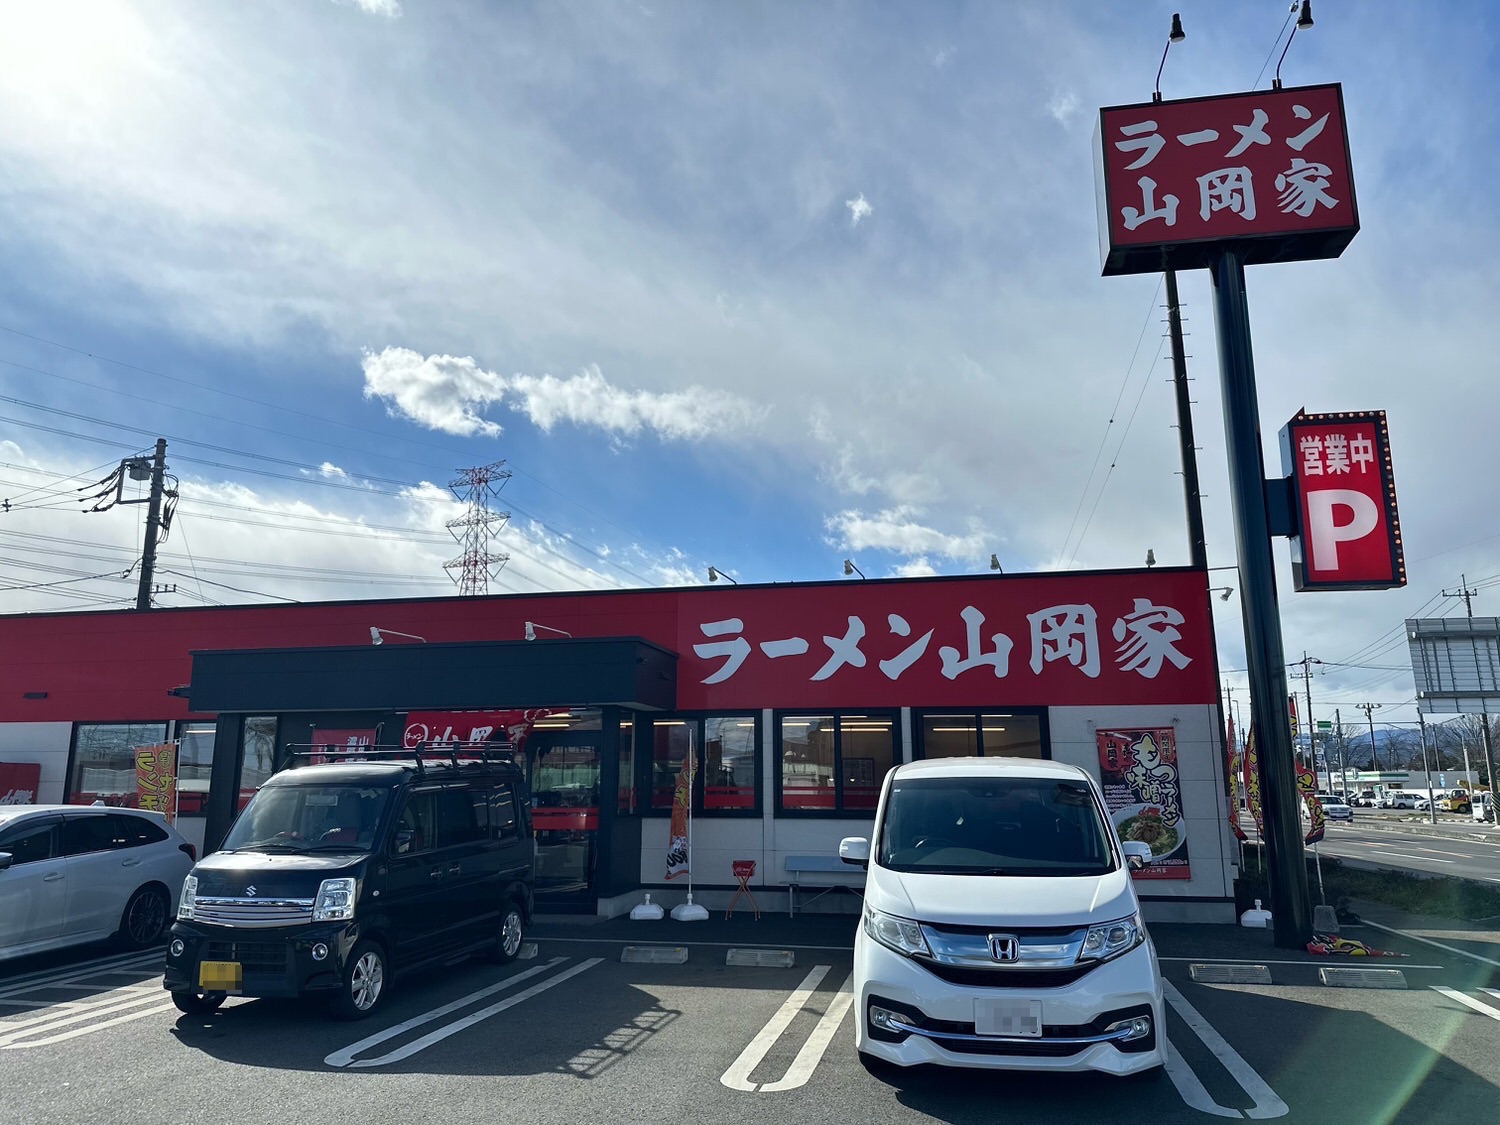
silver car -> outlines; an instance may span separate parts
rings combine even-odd
[[[0,960],[112,938],[131,949],[152,944],[162,938],[172,919],[179,890],[195,859],[195,849],[158,814],[130,808],[61,805],[0,806]]]

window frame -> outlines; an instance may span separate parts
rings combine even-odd
[[[730,709],[656,714],[637,713],[634,717],[640,739],[637,745],[637,792],[644,795],[644,801],[636,800],[637,814],[643,817],[670,818],[672,810],[670,801],[664,806],[656,806],[653,774],[655,763],[655,730],[658,725],[683,723],[694,727],[693,750],[698,759],[693,783],[692,816],[720,819],[758,819],[763,817],[763,787],[761,781],[764,769],[765,745],[763,734],[763,714],[760,710]],[[753,777],[745,784],[751,794],[750,806],[740,808],[704,807],[707,766],[705,725],[712,720],[728,720],[749,721],[752,725],[753,755]]]
[[[884,783],[885,773],[875,780],[875,795],[868,808],[850,808],[846,806],[844,774],[844,728],[846,720],[889,719],[891,726],[891,762],[886,772],[902,764],[904,744],[901,709],[884,707],[870,708],[779,708],[772,714],[774,769],[774,817],[791,819],[857,819],[874,821],[879,793]],[[835,780],[833,809],[787,807],[785,803],[783,764],[785,719],[803,716],[828,717],[834,719],[834,751],[832,769]]]
[[[1044,707],[999,706],[991,705],[971,708],[949,707],[914,708],[912,712],[912,742],[913,760],[927,760],[925,724],[928,718],[936,715],[961,716],[974,722],[976,736],[974,754],[981,757],[1007,756],[998,752],[985,753],[982,719],[986,716],[1001,716],[1036,720],[1040,753],[1035,760],[1053,760],[1053,750],[1050,735],[1049,710]]]

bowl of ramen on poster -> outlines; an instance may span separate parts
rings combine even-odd
[[[1111,820],[1123,842],[1144,842],[1152,849],[1151,863],[1156,864],[1174,857],[1184,850],[1186,842],[1186,825],[1180,815],[1173,817],[1159,804],[1141,803],[1125,805],[1110,812]]]

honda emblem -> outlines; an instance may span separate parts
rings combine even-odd
[[[1018,940],[1014,935],[1000,934],[990,934],[988,939],[991,956],[996,962],[1011,963],[1016,962],[1019,958]]]

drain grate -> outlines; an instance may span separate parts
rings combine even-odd
[[[1260,964],[1218,964],[1197,963],[1190,965],[1190,975],[1193,982],[1201,983],[1244,984],[1268,984],[1272,983],[1268,967]]]
[[[660,964],[682,964],[688,960],[688,950],[684,947],[652,946],[627,946],[622,950],[621,963]]]
[[[1324,985],[1338,987],[1363,988],[1406,989],[1407,985],[1404,975],[1400,970],[1390,969],[1344,968],[1319,968],[1319,977]]]
[[[791,951],[781,950],[731,948],[726,955],[726,966],[746,966],[790,968],[794,966],[794,956]]]

